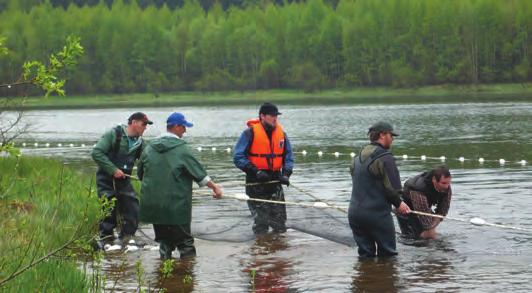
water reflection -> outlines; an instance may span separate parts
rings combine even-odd
[[[400,289],[397,268],[397,258],[393,257],[389,258],[361,258],[354,264],[353,269],[354,274],[352,280],[351,288],[352,292],[396,292]]]
[[[258,236],[254,244],[250,249],[250,258],[249,262],[243,270],[249,277],[249,285],[248,290],[251,292],[291,292],[296,290],[290,288],[290,285],[286,278],[290,273],[292,266],[291,261],[283,257],[274,256],[277,252],[281,252],[288,249],[289,247],[286,237],[282,234],[277,234],[271,233]]]

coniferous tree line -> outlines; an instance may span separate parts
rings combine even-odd
[[[44,60],[62,45],[67,34],[79,36],[86,53],[72,72],[66,88],[69,94],[160,92],[191,90],[237,90],[291,88],[310,90],[340,87],[377,86],[411,87],[450,83],[460,84],[483,83],[532,82],[531,54],[532,0],[444,0],[438,1],[416,0],[340,0],[336,5],[319,0],[278,4],[262,1],[247,5],[226,7],[216,1],[207,11],[198,1],[186,1],[171,8],[165,1],[150,0],[150,5],[141,6],[138,1],[113,0],[111,5],[104,1],[70,1],[69,6],[55,5],[48,1],[35,5],[35,0],[8,1],[0,15],[0,37],[4,37],[10,54],[0,57],[0,81],[11,81],[19,76],[22,63],[29,58]]]

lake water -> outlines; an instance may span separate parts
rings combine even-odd
[[[480,227],[454,221],[444,221],[438,228],[440,239],[426,243],[412,243],[400,240],[398,244],[399,257],[389,260],[359,261],[354,248],[291,229],[285,235],[272,235],[240,242],[196,240],[198,255],[193,261],[178,261],[173,277],[167,279],[161,278],[158,251],[144,251],[125,254],[108,254],[104,262],[104,270],[118,283],[109,282],[108,286],[120,291],[130,291],[136,289],[135,262],[141,259],[145,273],[145,282],[152,288],[165,288],[170,292],[350,292],[494,292],[504,290],[511,292],[531,292],[532,265],[532,233],[484,226]],[[294,184],[329,202],[344,206],[348,204],[351,186],[348,170],[351,152],[356,153],[367,143],[366,129],[377,120],[391,121],[401,134],[392,147],[403,180],[440,163],[443,155],[452,172],[454,193],[449,216],[467,220],[478,216],[489,222],[532,229],[532,107],[531,103],[491,103],[485,104],[365,105],[305,106],[280,105],[280,119],[296,152],[296,168],[291,180]],[[258,107],[232,106],[228,107],[205,107],[32,111],[26,113],[26,121],[32,121],[32,130],[19,141],[26,143],[24,154],[60,157],[92,172],[95,167],[89,156],[90,148],[105,130],[126,120],[130,113],[141,109],[156,123],[144,133],[148,139],[165,131],[165,119],[171,111],[182,111],[195,126],[187,130],[186,139],[194,149],[203,148],[195,153],[228,194],[243,193],[243,174],[233,166],[231,156],[226,149],[231,148],[244,128],[246,119],[257,117]],[[213,223],[229,221],[230,216],[246,210],[245,203],[224,199],[211,202],[228,212],[222,216],[195,215]],[[288,188],[285,195],[288,201],[301,194],[295,188]],[[144,226],[142,231],[152,238],[151,226]],[[125,263],[125,271],[119,267]]]

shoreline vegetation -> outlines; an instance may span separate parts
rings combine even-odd
[[[114,95],[110,94],[65,97],[53,96],[46,98],[31,97],[25,98],[22,108],[19,103],[14,103],[18,109],[30,110],[35,109],[72,109],[95,108],[149,107],[184,106],[213,106],[246,105],[258,104],[267,101],[283,104],[404,104],[452,103],[513,102],[532,102],[532,83],[514,83],[510,84],[453,85],[445,85],[410,88],[368,87],[344,90],[340,89],[309,92],[294,90],[259,90],[255,91],[193,92],[163,93],[157,94],[143,93]],[[9,98],[15,100],[22,101],[22,98]],[[9,106],[4,110],[10,110]]]
[[[93,177],[78,171],[75,167],[64,164],[58,160],[35,157],[11,157],[0,157],[0,230],[4,236],[0,240],[0,250],[2,254],[0,261],[0,291],[5,292],[59,292],[97,292],[102,286],[102,280],[97,268],[100,256],[92,250],[90,243],[97,232],[97,224],[102,212],[98,201]]]

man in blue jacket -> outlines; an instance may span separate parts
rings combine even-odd
[[[292,173],[294,162],[294,158],[289,140],[281,125],[277,121],[277,117],[281,114],[276,106],[270,103],[265,103],[260,107],[258,119],[248,121],[248,127],[241,135],[235,146],[234,162],[237,167],[246,173],[246,194],[250,197],[284,202],[284,193],[281,184],[289,186],[289,178]],[[286,231],[286,208],[284,204],[277,204],[248,201],[249,208],[254,218],[253,230],[255,234],[266,233],[270,227],[276,232],[282,233]]]

